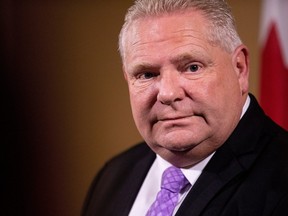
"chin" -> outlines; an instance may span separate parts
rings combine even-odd
[[[194,165],[200,161],[201,160],[197,157],[192,156],[191,152],[189,150],[183,151],[171,151],[167,149],[160,153],[159,155],[164,159],[175,166],[180,168],[189,167]]]
[[[162,147],[173,152],[181,152],[188,151],[192,149],[203,141],[203,139],[197,138],[199,139],[195,139],[195,137],[189,137],[181,136],[177,139],[174,137],[166,137],[165,139],[159,140],[158,144]]]
[[[209,145],[205,140],[201,141],[197,140],[198,142],[195,141],[194,143],[188,142],[175,142],[166,143],[162,145],[158,145],[150,146],[156,154],[160,155],[161,157],[175,166],[180,167],[188,167],[192,166],[196,164],[208,156],[214,151],[216,150],[213,146]]]

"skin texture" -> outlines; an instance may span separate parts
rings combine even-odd
[[[194,165],[212,153],[224,143],[238,124],[248,92],[248,76],[249,72],[248,49],[243,45],[238,46],[233,52],[229,53],[217,45],[208,42],[206,30],[209,22],[200,11],[189,10],[158,16],[141,18],[133,22],[129,27],[125,35],[123,67],[125,78],[128,84],[133,117],[140,133],[152,150],[166,160],[178,167],[188,167]]]

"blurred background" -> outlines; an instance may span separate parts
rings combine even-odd
[[[1,73],[0,77],[1,99],[1,159],[5,159],[1,164],[1,193],[1,215],[58,216],[79,216],[86,193],[93,178],[104,162],[116,154],[141,141],[132,119],[128,97],[128,91],[121,70],[121,62],[117,50],[117,40],[126,9],[132,4],[132,0],[81,0],[27,0],[23,1],[11,0],[1,0],[0,7],[1,47]],[[251,66],[250,91],[258,97],[259,46],[258,39],[260,12],[260,0],[229,0],[237,22],[239,32],[245,44],[250,48]]]

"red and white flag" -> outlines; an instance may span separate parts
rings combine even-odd
[[[288,0],[263,0],[260,34],[261,51],[260,76],[261,76],[260,83],[260,103],[267,115],[268,115],[280,125],[288,130]]]

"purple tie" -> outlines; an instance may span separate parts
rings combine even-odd
[[[180,169],[173,166],[168,168],[167,168],[164,172],[162,176],[161,189],[158,193],[156,199],[149,209],[146,215],[147,216],[171,216],[173,213],[175,207],[176,207],[178,200],[180,191],[184,188],[189,184],[188,180],[185,177]]]

